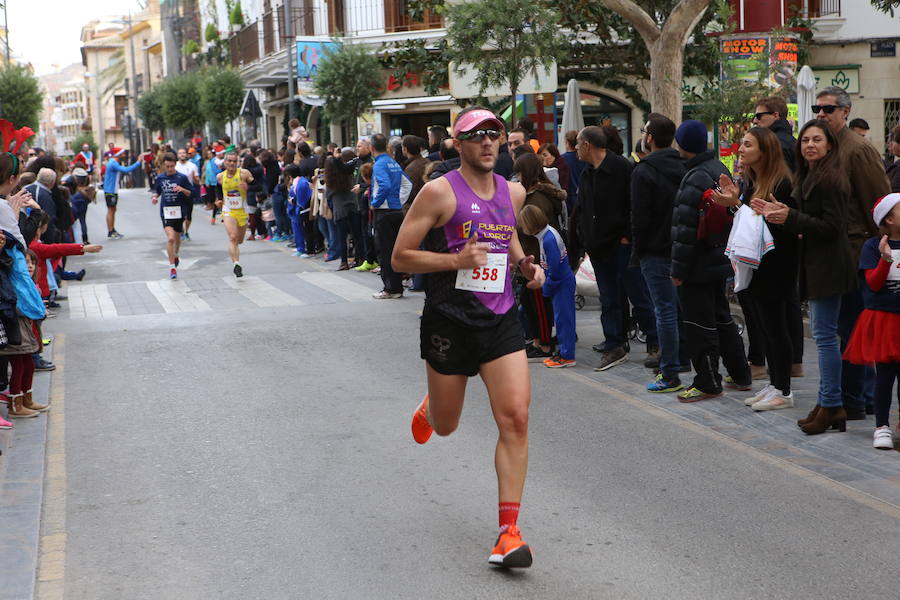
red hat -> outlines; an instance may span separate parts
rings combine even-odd
[[[214,149],[216,153],[220,153],[225,151],[225,147],[219,144],[218,144],[214,146]]]

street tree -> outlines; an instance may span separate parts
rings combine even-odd
[[[872,5],[877,9],[883,12],[888,13],[892,16],[894,16],[894,12],[896,9],[900,9],[900,0],[871,0]]]
[[[38,80],[24,67],[17,65],[10,65],[0,71],[0,118],[9,120],[17,127],[29,127],[35,131],[38,131],[39,118],[43,104],[44,92]]]
[[[649,12],[643,8],[634,0],[600,0],[601,3],[630,22],[643,41],[649,53],[650,75],[650,103],[653,111],[666,115],[677,122],[681,120],[682,110],[682,88],[685,47],[691,34],[699,23],[712,0],[679,0],[666,17],[649,7]]]
[[[205,121],[215,126],[220,127],[238,117],[244,98],[244,88],[239,74],[234,69],[210,69],[201,77],[198,86],[200,110]]]
[[[477,71],[476,81],[479,96],[489,87],[505,87],[510,91],[511,119],[515,119],[515,98],[523,79],[531,75],[538,76],[539,69],[546,69],[564,50],[564,39],[559,32],[559,13],[544,0],[474,0],[447,6],[445,11],[449,21],[447,29],[448,53],[457,73],[462,75],[469,66]]]
[[[333,122],[348,121],[353,122],[368,109],[381,92],[381,65],[378,58],[362,45],[345,43],[335,50],[326,52],[319,62],[317,72],[313,79],[314,91],[325,101],[324,110],[325,116]]]
[[[198,75],[193,72],[187,72],[165,80],[160,86],[161,104],[163,116],[166,126],[179,130],[196,129],[202,126],[205,120],[197,100],[198,92]]]
[[[162,103],[162,94],[164,90],[158,85],[143,93],[137,101],[137,110],[140,118],[143,122],[144,126],[151,131],[163,131],[166,125]]]

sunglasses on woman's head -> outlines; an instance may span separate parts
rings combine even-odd
[[[826,114],[831,114],[839,107],[836,105],[814,105],[811,107],[813,114],[818,114],[821,110]]]
[[[492,140],[496,140],[500,138],[501,132],[497,130],[491,129],[484,130],[481,129],[457,134],[456,138],[461,141],[468,141],[481,142],[484,138],[486,136]]]

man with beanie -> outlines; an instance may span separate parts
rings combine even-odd
[[[720,175],[730,176],[728,169],[717,159],[716,151],[707,149],[708,134],[704,124],[695,120],[687,120],[678,127],[675,136],[681,156],[685,159],[687,171],[678,189],[672,221],[672,281],[678,289],[683,315],[684,338],[696,375],[692,386],[678,394],[679,402],[688,403],[722,395],[722,384],[718,366],[720,356],[736,387],[743,388],[751,384],[751,376],[742,341],[731,315],[725,292],[726,280],[733,275],[733,269],[723,250],[728,236],[728,230],[698,239],[700,216],[699,208],[705,193],[717,186]]]

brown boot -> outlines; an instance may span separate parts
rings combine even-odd
[[[752,364],[750,365],[752,380],[764,380],[768,378],[768,371],[766,365],[754,365]]]
[[[19,394],[11,397],[11,406],[9,412],[9,418],[26,418],[37,417],[40,413],[36,411],[23,407],[23,394]]]
[[[35,403],[32,398],[32,391],[30,390],[24,393],[23,398],[22,404],[24,408],[34,411],[43,412],[50,409],[49,405],[46,405]]]
[[[821,406],[817,405],[809,412],[808,417],[797,420],[798,426],[802,426],[807,424],[813,421]]]
[[[791,369],[791,378],[800,378],[805,377],[804,369],[802,363],[793,363]]]
[[[821,434],[831,428],[835,428],[842,432],[846,432],[846,423],[847,415],[843,407],[820,407],[813,420],[806,424],[800,427],[806,434],[811,435]]]

